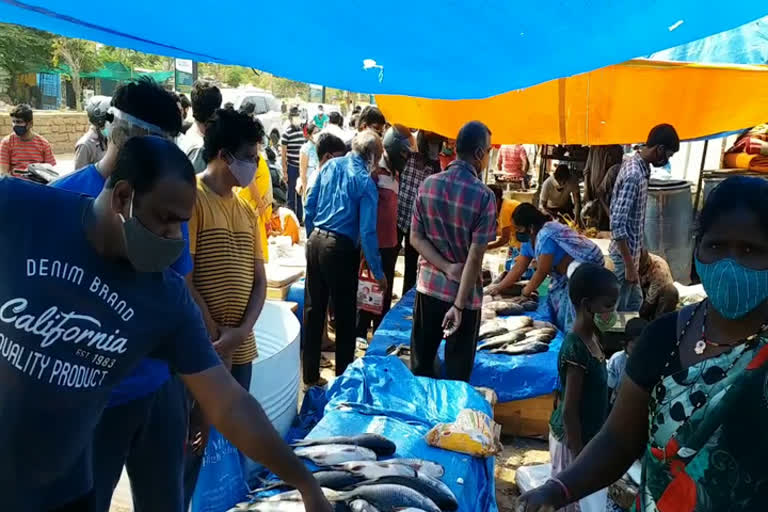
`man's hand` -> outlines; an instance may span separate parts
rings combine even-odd
[[[249,333],[240,327],[234,328],[219,326],[219,337],[213,343],[214,348],[221,358],[224,360],[230,359],[232,354],[245,340],[248,336]]]
[[[447,338],[451,336],[456,333],[460,326],[462,321],[462,311],[453,304],[446,314],[443,320],[442,325],[444,332],[444,337]]]
[[[541,486],[525,493],[518,499],[518,512],[540,512],[557,510],[563,507],[567,501],[562,488],[556,483],[550,480]]]
[[[381,279],[377,279],[377,283],[383,293],[386,293],[389,284],[387,280],[386,276],[382,276],[382,278]]]
[[[625,263],[625,280],[629,283],[639,283],[639,275],[634,263]]]
[[[449,279],[456,282],[460,282],[463,271],[464,265],[463,263],[452,263],[448,265],[446,270],[446,274]]]
[[[312,477],[312,483],[307,490],[300,490],[306,512],[332,512],[333,508],[326,498],[317,482]]]
[[[495,296],[493,295],[498,295],[500,291],[500,286],[497,284],[493,284],[486,286],[483,292],[484,295]]]

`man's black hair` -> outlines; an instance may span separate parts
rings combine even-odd
[[[318,157],[318,161],[322,160],[325,155],[342,152],[342,153],[346,152],[346,143],[338,137],[330,133],[321,133],[318,139],[316,149]]]
[[[625,333],[629,340],[639,338],[645,328],[649,323],[647,320],[638,317],[629,320],[626,325],[625,329]]]
[[[341,127],[343,126],[343,119],[342,115],[338,112],[333,111],[329,115],[329,121],[330,123],[338,126]]]
[[[212,117],[208,124],[204,138],[203,157],[206,162],[213,160],[222,149],[233,155],[243,144],[256,144],[263,140],[265,133],[263,126],[259,120],[247,114],[230,109],[220,109]]]
[[[503,199],[503,190],[501,186],[497,184],[490,184],[492,185],[488,185],[488,187],[494,194],[497,207],[497,208],[500,206]]]
[[[567,181],[571,175],[569,167],[565,164],[559,164],[556,168],[554,175],[555,179],[559,182]]]
[[[206,123],[221,106],[223,100],[221,92],[218,87],[211,82],[206,80],[199,80],[194,83],[191,94],[191,101],[193,112],[193,118],[200,123]]]
[[[183,109],[187,109],[191,107],[191,102],[187,96],[183,93],[179,93],[179,100]]]
[[[712,190],[708,197],[700,214],[697,229],[697,246],[703,236],[721,216],[732,211],[741,209],[750,211],[756,215],[765,235],[768,236],[768,182],[764,178],[740,176],[733,176],[725,180]]]
[[[196,181],[194,169],[190,161],[174,142],[159,136],[136,136],[128,139],[119,150],[114,172],[109,176],[106,187],[112,189],[119,181],[128,181],[132,186],[137,198],[149,192],[160,179],[168,177],[177,178],[191,185],[195,185]]]
[[[550,220],[550,218],[530,203],[522,203],[514,210],[513,217],[514,222],[517,227],[526,228],[532,227],[540,230],[544,224]]]
[[[359,121],[359,114],[353,114],[350,119],[349,123],[349,127],[355,129],[356,129]]]
[[[18,104],[10,113],[10,117],[20,119],[28,123],[33,121],[33,111],[29,104]]]
[[[377,107],[369,105],[364,108],[360,114],[358,121],[358,125],[363,124],[368,127],[377,124],[386,125],[386,120],[383,114]]]
[[[650,132],[647,139],[646,146],[651,147],[663,145],[665,149],[670,150],[675,152],[679,151],[680,143],[679,137],[674,127],[669,124],[661,124],[654,127]]]
[[[307,124],[306,129],[306,135],[307,139],[312,135],[320,129],[313,123],[315,122],[311,122]]]
[[[572,303],[577,307],[585,300],[592,300],[596,298],[610,295],[618,292],[619,284],[617,279],[613,272],[602,266],[588,263],[583,263],[572,274],[569,279],[569,296]]]
[[[240,107],[240,111],[244,113],[249,115],[253,115],[255,111],[255,103],[249,102],[247,102]]]
[[[324,109],[323,105],[318,105],[318,111],[324,111]]]
[[[182,121],[176,98],[171,92],[164,89],[150,77],[143,77],[135,81],[119,86],[113,95],[111,104],[120,110],[143,121],[155,125],[171,136],[176,136],[181,131]]]
[[[457,156],[463,160],[477,160],[479,154],[487,149],[490,142],[491,132],[487,126],[479,121],[472,121],[465,124],[459,131],[456,141],[456,148]]]

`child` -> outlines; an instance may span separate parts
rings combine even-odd
[[[270,236],[290,236],[293,244],[299,243],[300,236],[299,229],[299,221],[293,211],[280,205],[276,201],[273,205],[271,219],[268,228]]]
[[[555,410],[550,418],[550,451],[553,476],[565,470],[602,426],[608,412],[608,394],[605,358],[599,334],[613,326],[616,320],[616,306],[619,295],[619,285],[612,272],[598,265],[584,263],[575,270],[569,280],[569,296],[576,314],[572,329],[565,337],[558,358],[558,371],[560,383]],[[562,509],[569,512],[580,512],[605,511],[607,496],[605,489]]]
[[[610,405],[612,407],[617,395],[619,385],[623,377],[627,359],[632,352],[633,346],[642,333],[648,322],[641,318],[634,318],[628,322],[625,329],[626,341],[624,350],[618,352],[612,355],[607,365],[607,382]]]

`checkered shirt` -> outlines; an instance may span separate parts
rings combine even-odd
[[[418,192],[420,186],[426,177],[439,170],[439,167],[435,170],[432,165],[419,155],[414,153],[409,157],[403,170],[400,176],[397,218],[397,228],[402,232],[408,232],[410,228],[413,208]]]
[[[612,241],[609,249],[612,256],[621,257],[616,240],[626,240],[636,269],[639,265],[640,254],[644,246],[644,228],[646,213],[647,196],[650,173],[650,166],[636,153],[635,155],[623,162],[614,185],[610,207],[610,224],[612,235]]]

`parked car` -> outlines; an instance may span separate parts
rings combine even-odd
[[[254,113],[263,125],[266,135],[271,138],[276,135],[279,138],[282,128],[282,124],[281,101],[274,97],[270,92],[260,89],[252,89],[222,89],[223,103],[232,102],[235,109],[238,110],[246,105],[250,104],[254,104]]]

